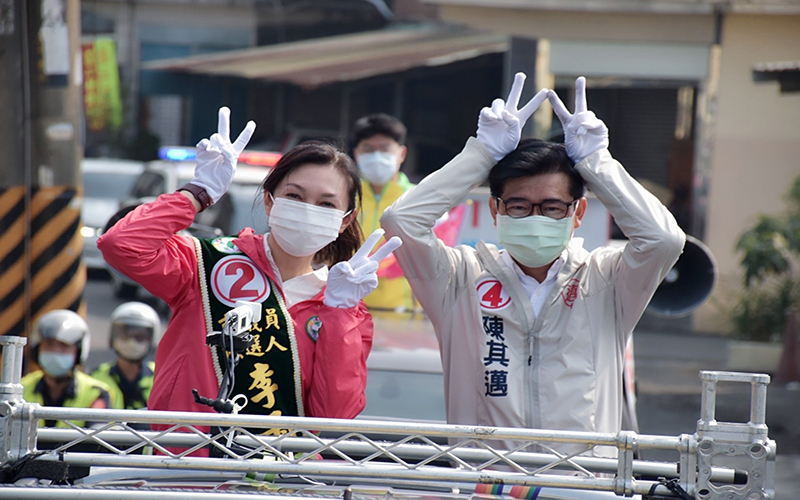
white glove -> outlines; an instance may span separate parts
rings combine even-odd
[[[526,77],[525,73],[517,73],[506,102],[501,99],[494,100],[491,108],[485,107],[480,112],[478,123],[477,138],[489,151],[495,159],[499,161],[518,146],[521,135],[521,129],[529,118],[547,97],[547,89],[541,89],[521,110],[517,109],[522,90]]]
[[[570,113],[554,91],[550,90],[547,96],[552,105],[554,112],[560,120],[564,133],[564,141],[568,156],[576,163],[598,150],[608,148],[609,144],[608,130],[603,121],[597,118],[593,112],[587,110],[585,86],[586,82],[585,77],[580,77],[576,80],[575,89],[575,114]]]
[[[231,185],[239,156],[251,138],[256,126],[253,121],[249,121],[244,129],[233,144],[230,140],[230,110],[226,106],[219,109],[218,132],[214,134],[208,139],[201,140],[197,145],[196,166],[192,183],[205,189],[214,204],[218,201]]]
[[[373,291],[378,285],[377,271],[379,267],[379,262],[390,255],[397,248],[402,244],[400,238],[396,236],[391,238],[372,255],[368,257],[369,253],[384,233],[384,229],[377,229],[367,238],[365,242],[350,260],[337,263],[331,269],[328,276],[323,304],[330,307],[349,308],[356,306],[360,300]]]

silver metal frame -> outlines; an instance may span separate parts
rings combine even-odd
[[[462,492],[479,483],[610,491],[623,496],[655,494],[669,497],[675,494],[659,481],[639,477],[675,479],[684,490],[699,500],[774,499],[775,442],[768,438],[765,417],[767,375],[724,372],[700,372],[703,385],[701,417],[695,434],[674,437],[642,435],[626,430],[616,434],[491,427],[291,417],[271,417],[183,412],[52,408],[24,402],[19,382],[23,339],[0,337],[3,353],[3,368],[0,383],[0,463],[6,466],[36,452],[39,446],[50,449],[34,460],[55,460],[78,466],[276,474],[360,482],[377,481],[386,486],[404,487],[410,484],[436,489],[451,488]],[[727,423],[715,421],[715,387],[718,381],[752,384],[751,415],[748,423]],[[8,494],[15,498],[59,498],[63,496],[94,498],[88,489],[76,487],[0,485],[0,496]],[[554,443],[580,444],[584,454],[599,446],[617,448],[617,458],[600,458],[582,454],[562,455],[551,448]],[[634,460],[635,450],[675,450],[680,457],[679,464]],[[112,490],[116,498],[143,498],[141,489]],[[66,422],[69,428],[38,428],[41,419]],[[511,451],[498,448],[498,440],[512,440],[523,444]],[[734,463],[747,478],[746,484],[734,484],[735,470],[726,464]],[[78,446],[89,444],[100,446],[104,453],[80,451]],[[164,431],[140,431],[134,426],[163,425]],[[211,449],[224,459],[194,455]],[[80,428],[69,421],[94,422],[93,428]],[[142,454],[147,449],[157,454]]]

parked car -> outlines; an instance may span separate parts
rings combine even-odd
[[[279,153],[267,152],[245,151],[240,157],[232,185],[218,202],[196,216],[194,225],[188,230],[189,234],[202,237],[224,234],[236,234],[245,227],[251,227],[258,233],[267,232],[267,220],[260,193],[263,180],[280,157]],[[142,203],[153,201],[161,194],[173,192],[193,178],[195,165],[193,148],[164,147],[160,151],[161,160],[148,162],[136,180],[120,206],[120,211],[126,213]],[[136,283],[111,269],[112,283],[115,296],[119,298],[135,298],[139,287]]]
[[[96,245],[97,238],[108,220],[117,210],[121,201],[126,198],[135,181],[144,169],[144,163],[126,160],[102,158],[85,158],[81,164],[81,168],[83,187],[83,202],[81,212],[83,244],[83,260],[88,270],[106,270],[106,264]]]
[[[443,371],[437,341],[431,324],[422,312],[402,312],[373,311],[374,333],[372,350],[367,360],[368,374],[366,390],[366,407],[358,418],[383,420],[432,421],[444,423],[446,419],[444,397]]]

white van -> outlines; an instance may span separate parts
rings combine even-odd
[[[102,158],[85,158],[81,164],[81,169],[83,189],[83,200],[81,212],[83,244],[83,260],[88,270],[106,270],[106,264],[96,245],[97,238],[108,220],[118,209],[120,204],[128,195],[129,191],[138,177],[144,169],[144,163],[129,160]]]

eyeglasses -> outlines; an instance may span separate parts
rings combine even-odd
[[[570,208],[574,206],[578,200],[574,200],[571,202],[566,202],[559,200],[546,200],[541,203],[534,203],[522,198],[513,198],[506,200],[496,197],[498,204],[501,202],[505,205],[507,215],[513,218],[524,218],[533,215],[540,215],[556,220],[565,218],[570,213]],[[539,209],[537,214],[537,208]]]

